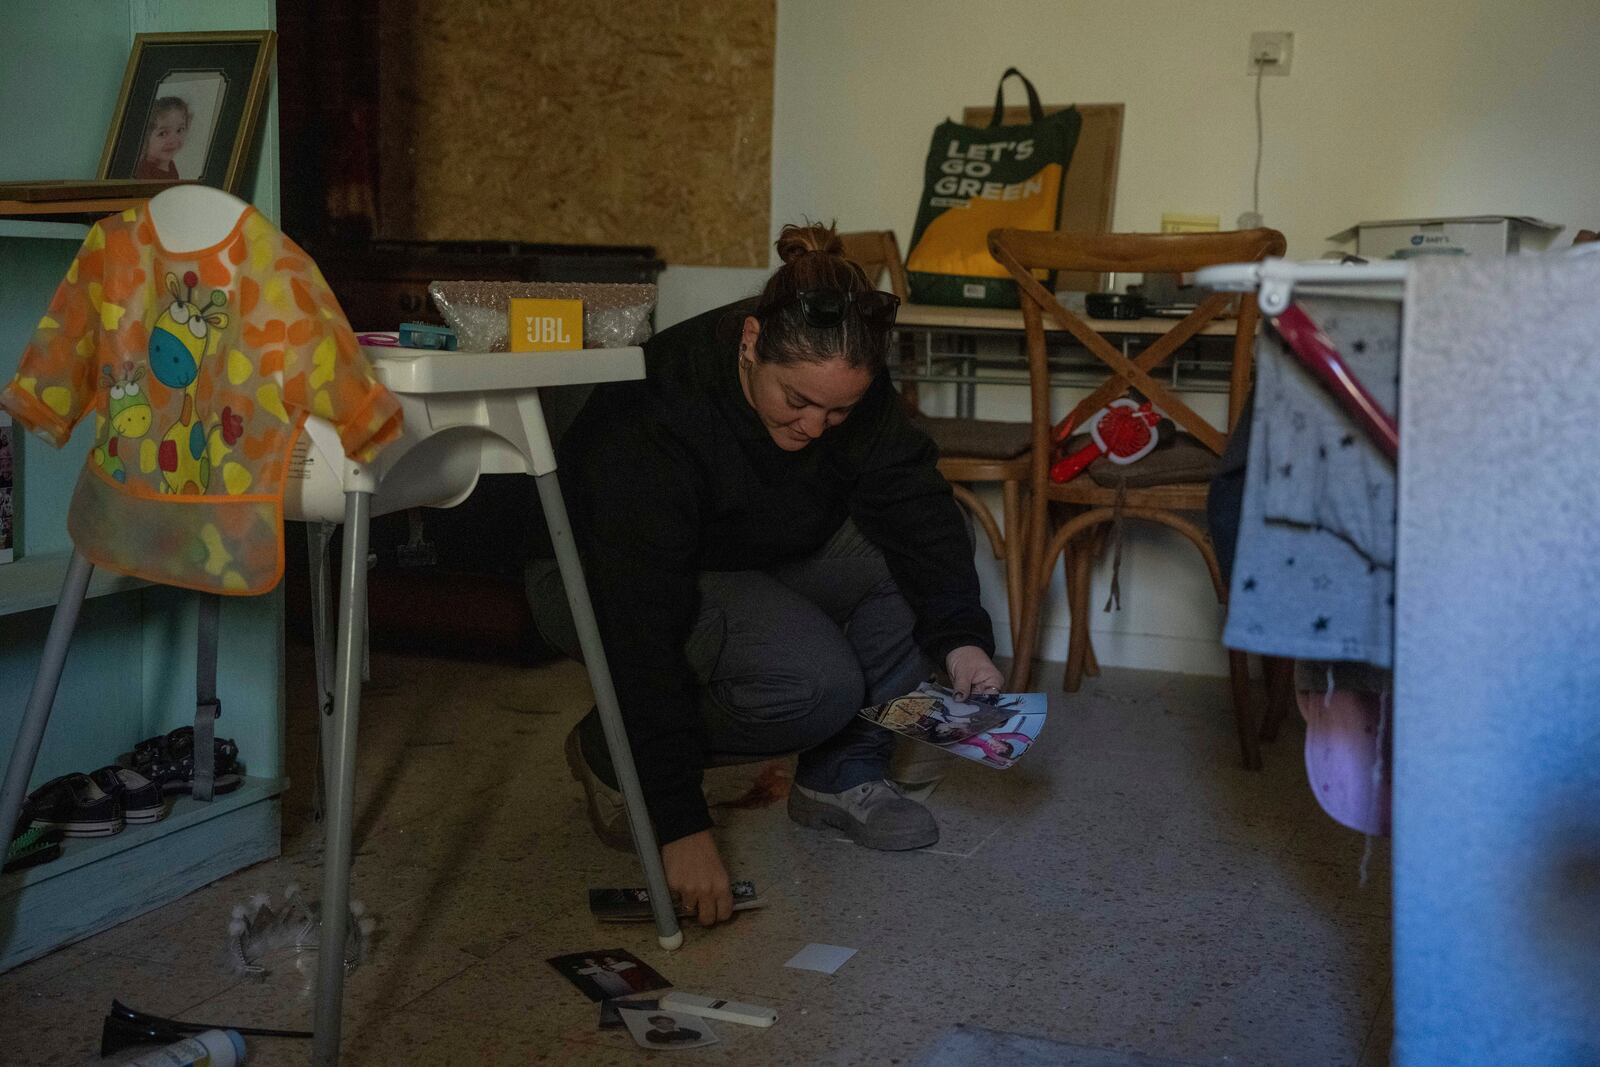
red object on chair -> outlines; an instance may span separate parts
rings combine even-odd
[[[1103,455],[1119,465],[1131,464],[1149,454],[1159,442],[1156,427],[1161,417],[1148,401],[1141,404],[1126,397],[1112,402],[1089,420],[1088,427],[1091,442],[1072,454],[1060,458],[1051,466],[1050,479],[1058,484],[1070,481]],[[1065,423],[1057,439],[1064,440],[1069,431]]]

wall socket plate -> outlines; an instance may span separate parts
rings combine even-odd
[[[1257,31],[1250,35],[1246,74],[1256,75],[1259,66],[1264,76],[1288,76],[1292,65],[1294,33],[1288,31]],[[1270,57],[1266,63],[1259,62],[1262,56]]]

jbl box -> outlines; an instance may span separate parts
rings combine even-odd
[[[514,352],[575,350],[583,348],[583,301],[571,299],[511,298],[508,309],[509,320],[508,327],[509,349]]]
[[[1342,243],[1356,242],[1356,254],[1367,259],[1407,258],[1418,255],[1435,254],[1509,255],[1545,249],[1561,226],[1526,216],[1473,216],[1469,217],[1429,218],[1364,222],[1331,236],[1329,240]]]

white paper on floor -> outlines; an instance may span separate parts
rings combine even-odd
[[[785,963],[784,967],[817,971],[826,974],[832,974],[858,951],[852,948],[814,943],[806,946]]]

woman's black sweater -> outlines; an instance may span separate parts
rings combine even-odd
[[[813,554],[850,518],[880,550],[916,617],[914,639],[936,665],[954,648],[974,644],[993,654],[991,621],[981,604],[970,539],[928,437],[910,422],[886,372],[880,374],[844,422],[798,453],[778,448],[743,394],[737,368],[738,331],[748,307],[734,304],[677,324],[645,344],[646,379],[598,386],[560,445],[560,471],[619,700],[649,810],[663,844],[711,826],[701,789],[706,744],[697,691],[683,648],[698,614],[697,571],[765,570]]]

